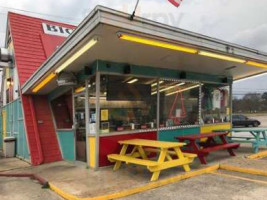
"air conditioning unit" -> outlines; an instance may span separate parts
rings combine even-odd
[[[10,68],[12,67],[12,63],[11,63],[13,59],[13,56],[11,51],[5,48],[0,48],[0,68]]]
[[[5,48],[0,48],[0,61],[4,62],[8,62],[12,61],[13,57],[12,52],[9,50]]]
[[[58,85],[61,86],[76,86],[77,84],[77,80],[76,76],[72,73],[68,72],[63,72],[59,74],[57,80]]]

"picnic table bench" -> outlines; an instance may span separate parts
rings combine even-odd
[[[210,152],[212,152],[225,149],[228,151],[231,156],[235,156],[233,149],[237,149],[240,145],[239,143],[228,143],[227,138],[226,138],[228,133],[226,132],[221,133],[217,132],[218,133],[214,132],[215,133],[211,133],[195,135],[179,136],[175,138],[179,140],[179,142],[184,142],[188,141],[188,143],[183,151],[183,152],[197,154],[199,159],[202,164],[207,164],[206,158],[205,157],[209,155]],[[201,141],[202,139],[206,139],[206,141]],[[220,140],[221,142],[218,141]]]
[[[216,130],[216,132],[226,132],[227,134],[232,133],[237,133],[240,135],[238,136],[232,136],[227,138],[229,138],[229,142],[248,143],[251,143],[253,148],[254,153],[256,153],[259,151],[259,147],[262,146],[267,146],[267,136],[266,131],[267,133],[267,128],[232,128],[234,129],[230,129]],[[251,136],[249,136],[241,135],[245,133],[250,133]]]
[[[113,170],[118,170],[120,167],[122,162],[125,162],[127,164],[133,164],[137,165],[146,166],[149,171],[153,173],[152,178],[151,176],[151,181],[157,181],[161,171],[162,170],[178,166],[182,166],[186,172],[190,171],[189,164],[193,162],[194,158],[198,155],[192,154],[184,154],[180,148],[185,145],[185,143],[173,142],[166,142],[150,140],[138,139],[131,140],[119,141],[122,147],[120,154],[112,154],[108,155],[108,160],[115,163]],[[149,156],[151,153],[155,153],[159,154],[158,159],[153,161]],[[134,148],[128,153],[127,151],[130,146]]]

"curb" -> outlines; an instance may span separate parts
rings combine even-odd
[[[206,168],[190,172],[180,175],[178,175],[173,177],[158,181],[146,184],[146,185],[141,186],[115,193],[101,196],[97,197],[85,198],[80,198],[65,192],[54,185],[50,183],[49,182],[50,189],[62,197],[68,200],[103,200],[120,198],[135,194],[142,192],[160,187],[177,182],[183,180],[197,176],[209,173],[218,169],[219,169],[219,165],[215,165]]]
[[[267,151],[262,151],[264,152],[261,152],[247,156],[246,158],[254,160],[252,159],[260,159],[266,157],[267,157]]]

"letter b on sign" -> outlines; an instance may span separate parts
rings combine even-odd
[[[54,25],[46,24],[44,23],[42,24],[45,35],[46,34],[60,36],[64,37],[68,37],[73,31],[72,29],[58,26]]]

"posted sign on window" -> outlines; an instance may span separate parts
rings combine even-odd
[[[68,37],[73,31],[73,29],[68,28],[54,25],[43,23],[42,24],[45,35],[46,34],[60,36],[64,37]]]

